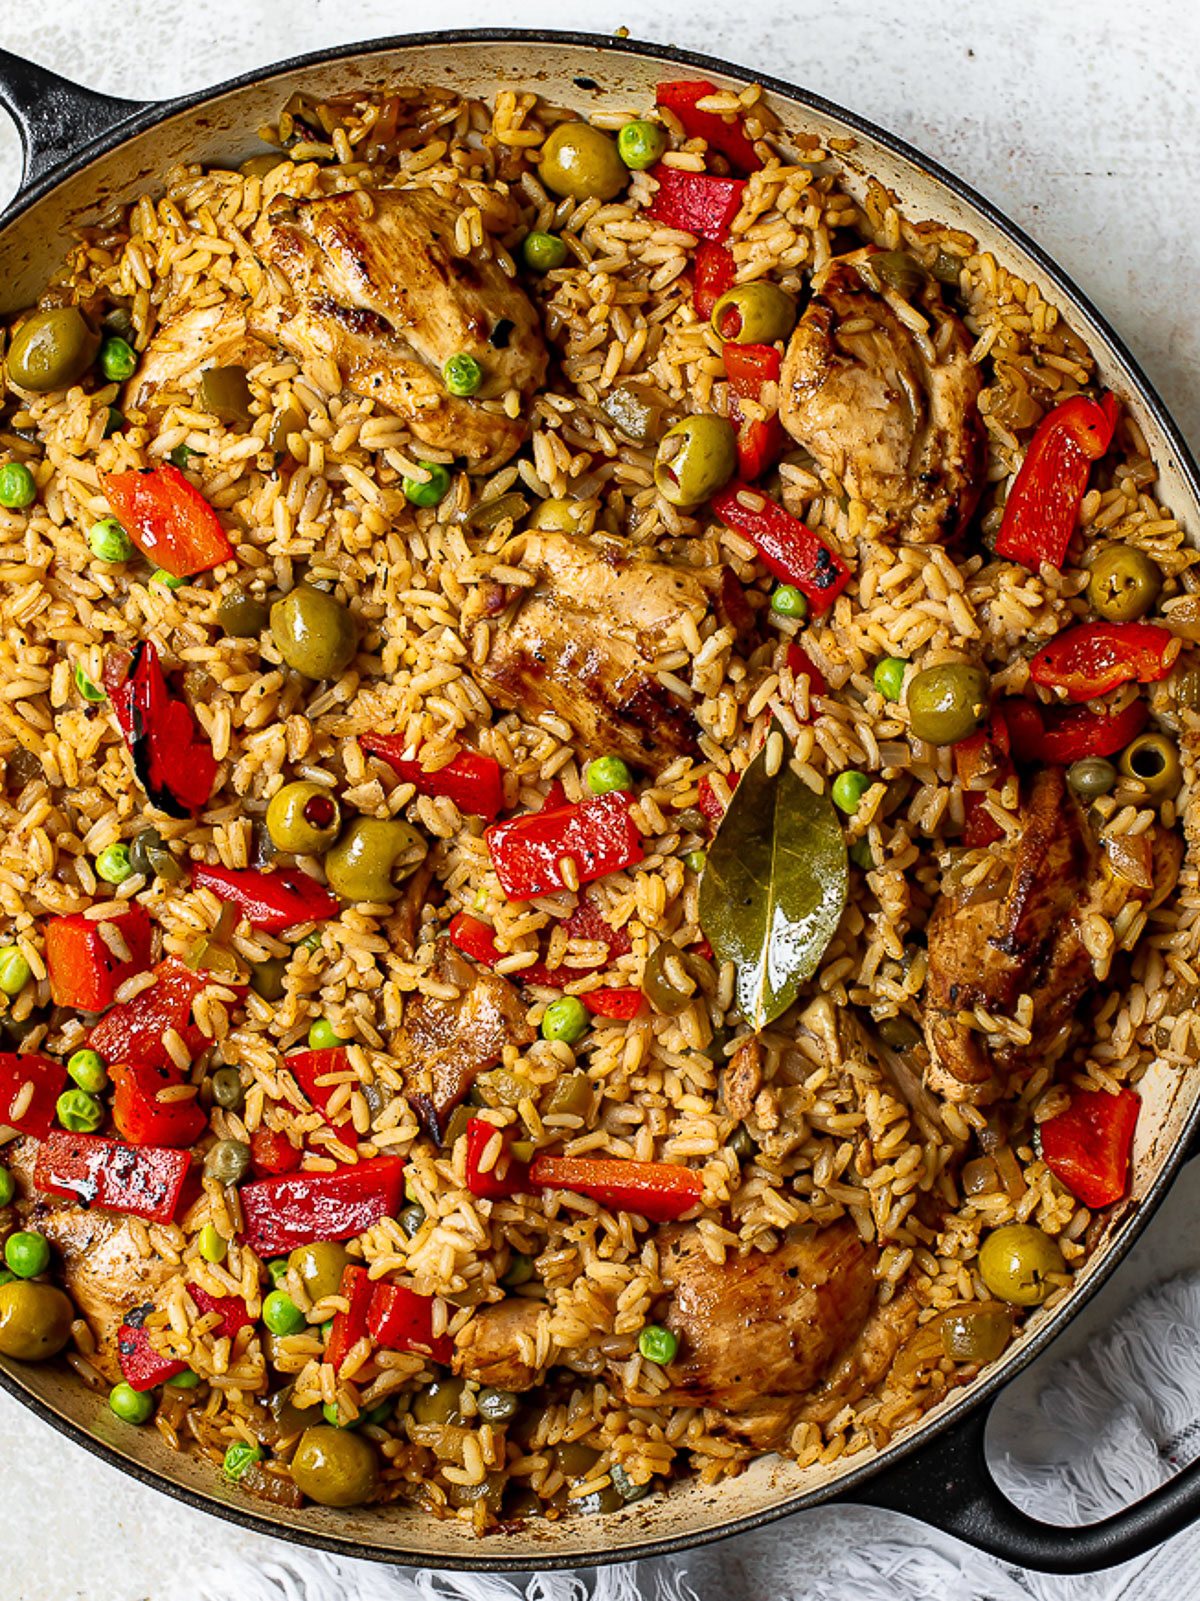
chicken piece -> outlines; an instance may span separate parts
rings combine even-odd
[[[756,1098],[762,1086],[762,1047],[756,1036],[744,1041],[735,1052],[723,1074],[723,1097],[729,1115],[743,1121],[752,1114]]]
[[[542,382],[548,358],[535,308],[519,285],[484,253],[459,254],[454,240],[459,208],[429,193],[377,188],[304,200],[276,199],[254,236],[280,298],[255,316],[255,331],[274,340],[303,361],[333,360],[347,389],[397,411],[422,443],[468,458],[477,471],[498,467],[518,449],[526,433],[525,419],[507,414],[503,398],[513,389],[527,402]],[[476,359],[484,375],[482,386],[470,399],[449,394],[441,371],[449,357],[466,354]]]
[[[1141,884],[1119,875],[1105,859],[1060,769],[1052,766],[1035,775],[1016,839],[992,848],[1011,860],[1011,881],[1004,897],[978,904],[952,894],[943,894],[935,905],[927,929],[929,968],[924,997],[927,1039],[931,1060],[926,1083],[948,1099],[986,1105],[1003,1093],[1005,1076],[1053,1060],[1066,1046],[1078,1004],[1094,980],[1093,961],[1083,943],[1082,928],[1093,913],[1111,921],[1130,900],[1159,900],[1174,883],[1182,856],[1182,841],[1171,831],[1156,827],[1149,843],[1150,868]],[[999,1016],[1012,1016],[1022,993],[1032,998],[1031,1044],[989,1043],[986,1035],[959,1020],[978,1005]]]
[[[855,257],[837,258],[813,278],[813,295],[789,342],[780,380],[780,419],[786,431],[882,521],[884,530],[913,543],[949,542],[962,532],[974,511],[984,485],[984,436],[978,409],[980,373],[970,359],[971,339],[960,319],[943,305],[937,285],[928,284],[920,303],[936,359],[930,362],[928,341],[919,340],[882,296],[872,291],[856,268]]]
[[[909,1291],[902,1290],[890,1300],[875,1307],[862,1329],[820,1387],[800,1409],[799,1420],[828,1423],[846,1405],[855,1403],[872,1390],[888,1373],[898,1350],[916,1329],[920,1307]]]
[[[432,976],[440,982],[457,985],[460,994],[454,999],[441,999],[418,992],[408,1001],[402,1026],[391,1039],[391,1053],[404,1078],[407,1098],[432,1138],[440,1145],[450,1113],[468,1093],[477,1075],[499,1060],[506,1045],[520,1047],[530,1044],[537,1035],[526,1019],[526,1007],[515,987],[502,976],[475,968],[444,939],[440,943]]]
[[[211,367],[236,365],[249,369],[269,358],[271,350],[250,332],[245,311],[234,303],[181,311],[158,326],[125,389],[125,410],[164,406],[174,397],[195,404],[195,373]]]
[[[434,886],[435,872],[432,858],[427,855],[404,884],[403,892],[391,915],[390,931],[393,948],[406,960],[411,960],[414,954],[421,924],[421,912],[430,898]]]
[[[478,586],[462,610],[464,632],[483,618],[496,618],[486,658],[472,665],[473,674],[494,704],[521,711],[527,720],[547,711],[563,717],[578,734],[586,759],[614,753],[637,767],[654,769],[697,750],[697,727],[690,710],[660,683],[652,667],[656,658],[684,643],[678,627],[684,613],[699,627],[714,601],[721,608],[726,569],[677,567],[636,557],[620,544],[556,532],[531,531],[514,537],[502,550],[500,561],[534,576],[534,586]]]
[[[726,1414],[725,1429],[762,1451],[781,1446],[800,1413],[805,1398],[861,1334],[874,1301],[876,1248],[863,1242],[853,1224],[843,1220],[819,1231],[793,1230],[774,1252],[727,1257],[723,1265],[712,1262],[694,1225],[660,1234],[660,1274],[673,1293],[663,1322],[680,1340],[678,1355],[670,1365],[671,1388],[656,1398],[665,1404],[710,1406]]]
[[[540,1382],[542,1371],[522,1351],[520,1341],[527,1340],[536,1348],[539,1322],[547,1309],[542,1303],[519,1297],[511,1297],[481,1308],[455,1337],[453,1372],[479,1384],[519,1393],[532,1389]]]

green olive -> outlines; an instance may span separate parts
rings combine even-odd
[[[1161,733],[1145,733],[1133,741],[1122,753],[1119,759],[1119,770],[1125,776],[1142,781],[1149,799],[1156,801],[1174,799],[1182,785],[1183,778],[1177,747],[1174,741]]]
[[[717,300],[712,313],[711,321],[713,329],[722,340],[739,344],[772,344],[789,336],[797,320],[797,306],[792,296],[776,285],[766,280],[757,280],[731,288]]]
[[[79,380],[92,364],[100,345],[100,337],[76,306],[52,308],[35,312],[23,322],[12,337],[5,363],[10,380],[20,388],[37,393],[64,389]]]
[[[359,817],[352,822],[336,845],[325,854],[324,863],[328,886],[338,895],[350,901],[389,902],[400,896],[400,886],[393,876],[398,868],[401,881],[412,873],[426,854],[427,845],[415,828],[400,819],[381,820]]]
[[[259,962],[252,963],[250,969],[250,988],[264,1000],[273,1001],[281,999],[285,991],[285,976],[289,961],[289,957],[271,957]]]
[[[362,1504],[375,1492],[379,1479],[379,1462],[374,1447],[361,1434],[352,1430],[321,1424],[305,1429],[291,1462],[292,1477],[297,1487],[311,1500],[321,1505],[340,1508]]]
[[[663,940],[645,961],[641,988],[657,1012],[668,1017],[679,1016],[702,992],[699,987],[705,975],[705,966],[701,958],[691,952],[682,950],[671,940]],[[671,956],[677,958],[687,974],[695,983],[697,987],[690,995],[675,987],[666,973],[666,963]]]
[[[579,200],[592,199],[611,200],[625,188],[629,178],[629,171],[621,160],[616,141],[607,134],[585,122],[569,122],[558,125],[550,134],[542,148],[538,174],[543,184],[554,194]]]
[[[411,1411],[414,1421],[420,1424],[460,1425],[466,1421],[459,1405],[465,1386],[465,1380],[461,1378],[449,1378],[430,1383],[414,1396]]]
[[[272,606],[270,614],[271,634],[282,658],[289,667],[314,680],[333,677],[341,673],[354,657],[358,642],[357,628],[350,610],[331,594],[302,584]]]
[[[954,1308],[944,1313],[939,1324],[944,1353],[956,1362],[987,1363],[998,1357],[1008,1344],[1012,1331],[1012,1316],[1006,1307],[988,1303]]]
[[[38,1361],[53,1357],[61,1351],[70,1337],[70,1326],[76,1315],[74,1307],[66,1294],[54,1286],[18,1278],[0,1286],[0,1353],[24,1361]]]
[[[735,475],[737,452],[734,430],[726,419],[710,414],[696,414],[685,417],[668,429],[658,447],[654,472],[656,486],[665,499],[673,505],[686,508],[694,507],[718,491]]]
[[[275,794],[268,806],[266,824],[271,840],[277,850],[304,854],[315,854],[327,850],[335,840],[341,821],[340,808],[336,798],[327,786],[307,781],[298,781],[286,785]]]
[[[581,511],[580,503],[564,499],[547,499],[538,502],[528,520],[527,528],[570,533],[578,531]]]
[[[1087,592],[1088,600],[1094,611],[1105,620],[1118,623],[1136,620],[1146,616],[1156,604],[1162,587],[1163,575],[1157,564],[1141,550],[1128,545],[1114,544],[1101,551],[1092,564]]]
[[[1089,800],[1109,793],[1115,786],[1118,776],[1116,768],[1108,760],[1098,757],[1088,757],[1075,762],[1067,769],[1066,780],[1072,791],[1082,799]]]
[[[908,684],[906,698],[912,732],[919,738],[937,746],[951,745],[969,737],[981,727],[987,716],[990,684],[988,674],[982,668],[960,663],[947,663],[920,671]]]
[[[334,1241],[321,1241],[295,1248],[289,1255],[289,1266],[296,1270],[313,1302],[338,1293],[341,1284],[343,1271],[351,1260],[344,1246]]]
[[[237,593],[224,598],[218,606],[216,614],[217,625],[226,636],[237,638],[257,638],[268,626],[270,618],[269,610],[263,602],[243,593]]]
[[[1001,1301],[1023,1306],[1040,1304],[1050,1291],[1048,1275],[1066,1273],[1065,1262],[1058,1244],[1040,1228],[1027,1224],[1007,1224],[991,1232],[981,1246],[978,1259],[979,1273],[989,1291]]]

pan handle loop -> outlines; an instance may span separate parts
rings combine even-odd
[[[6,50],[0,48],[0,103],[16,123],[24,153],[21,185],[14,200],[21,198],[29,188],[78,154],[80,150],[117,125],[144,109],[144,103],[109,96],[93,91]]]
[[[1026,1515],[1003,1494],[990,1474],[985,1455],[985,1437],[991,1403],[973,1409],[963,1420],[840,1499],[896,1511],[931,1525],[1011,1564],[1051,1573],[1084,1574],[1141,1557],[1200,1516],[1200,1459],[1139,1501],[1099,1522],[1061,1528]]]

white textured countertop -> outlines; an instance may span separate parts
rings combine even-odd
[[[961,175],[1033,235],[1081,285],[1131,346],[1194,446],[1200,445],[1200,322],[1193,304],[1200,263],[1196,170],[1200,164],[1200,7],[1188,0],[1005,0],[971,8],[956,0],[861,0],[839,6],[673,0],[621,9],[604,0],[511,0],[501,14],[482,0],[444,0],[436,12],[374,0],[42,0],[35,6],[0,0],[0,39],[7,47],[102,91],[144,100],[190,91],[284,56],[415,27],[543,26],[607,32],[624,23],[633,34],[763,67],[880,122]],[[115,1472],[49,1430],[0,1393],[0,1552],[5,1564],[0,1588],[10,1601],[170,1601],[217,1546],[265,1556],[270,1543],[177,1505]],[[1185,1179],[1116,1285],[1086,1316],[1089,1322],[1157,1273],[1200,1263],[1200,1244],[1192,1244],[1199,1172]],[[818,1570],[820,1546],[838,1539],[838,1511],[825,1510],[804,1520],[807,1571]],[[0,120],[0,197],[9,198],[20,174],[17,136]],[[779,1596],[782,1582],[760,1563],[747,1593]]]

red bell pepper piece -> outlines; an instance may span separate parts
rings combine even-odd
[[[160,1090],[176,1087],[185,1081],[177,1068],[142,1062],[113,1063],[109,1068],[114,1085],[112,1112],[117,1131],[132,1146],[161,1146],[182,1149],[193,1146],[209,1125],[207,1116],[194,1097],[163,1102],[157,1098]]]
[[[368,1333],[367,1314],[376,1285],[369,1278],[367,1268],[349,1263],[343,1270],[338,1293],[349,1302],[348,1311],[335,1314],[323,1359],[339,1371],[351,1349]]]
[[[1114,1095],[1104,1091],[1075,1092],[1066,1111],[1040,1125],[1042,1153],[1049,1168],[1078,1199],[1092,1209],[1108,1206],[1122,1197],[1126,1188],[1130,1152],[1141,1103],[1138,1094],[1126,1087]]]
[[[794,585],[807,597],[815,615],[826,611],[849,581],[851,571],[834,551],[776,501],[736,479],[711,498],[712,509],[725,524],[743,535],[753,544],[767,569],[783,582]],[[753,504],[743,504],[743,495]]]
[[[782,450],[785,435],[776,410],[764,419],[745,420],[738,399],[762,400],[763,385],[779,383],[782,356],[770,345],[742,345],[730,342],[724,345],[723,356],[732,397],[729,410],[730,420],[736,427],[740,479],[753,481],[772,464]]]
[[[130,752],[136,777],[152,804],[172,817],[183,818],[207,804],[219,767],[207,738],[198,735],[188,704],[169,693],[154,643],[141,640],[130,656],[115,652],[106,657],[103,679],[113,711]]]
[[[194,1055],[204,1038],[190,1023],[192,1005],[196,997],[214,978],[208,971],[189,969],[178,957],[170,956],[157,966],[157,982],[133,998],[112,1008],[91,1031],[87,1044],[106,1060],[126,1063],[141,1062],[156,1066],[172,1066],[172,1060],[163,1043],[163,1035],[171,1028],[179,1033]]]
[[[746,132],[740,115],[727,118],[719,113],[697,109],[697,101],[720,92],[711,82],[701,81],[662,82],[657,88],[657,103],[672,112],[678,118],[688,139],[703,138],[710,149],[724,155],[734,169],[744,175],[758,170],[763,164]]]
[[[1096,698],[1131,680],[1147,684],[1167,677],[1179,648],[1176,638],[1169,630],[1146,622],[1109,623],[1095,622],[1073,626],[1054,638],[1030,663],[1030,676],[1037,685],[1063,692],[1068,702],[1080,702]]]
[[[255,1130],[250,1136],[251,1166],[256,1177],[264,1178],[292,1172],[299,1168],[303,1158],[303,1151],[292,1143],[286,1134],[263,1126]]]
[[[467,1124],[466,1178],[468,1191],[474,1196],[494,1199],[510,1197],[528,1188],[529,1174],[528,1164],[514,1160],[509,1149],[513,1134],[508,1130],[500,1132],[502,1148],[495,1164],[485,1172],[480,1167],[484,1152],[498,1131],[495,1126],[483,1119],[473,1118]]]
[[[383,1216],[395,1214],[403,1189],[403,1159],[392,1157],[380,1157],[334,1172],[302,1173],[262,1179],[241,1187],[240,1194],[245,1223],[244,1239],[260,1256],[285,1254],[296,1247],[322,1240],[339,1240],[352,1237],[375,1225]]]
[[[485,966],[492,968],[501,957],[491,927],[471,914],[460,912],[451,919],[448,929],[450,940],[459,951]]]
[[[787,665],[794,678],[807,677],[809,681],[809,694],[825,696],[829,695],[829,687],[822,672],[817,668],[801,645],[792,640],[787,647]]]
[[[727,247],[714,241],[703,239],[697,248],[693,277],[693,306],[699,319],[706,322],[710,319],[716,303],[733,285],[735,278],[735,263]]]
[[[529,1173],[530,1183],[539,1187],[570,1190],[597,1200],[610,1207],[639,1214],[654,1222],[673,1221],[699,1203],[703,1193],[703,1180],[698,1171],[677,1164],[537,1155],[531,1164]]]
[[[412,782],[420,794],[451,799],[462,812],[492,821],[504,808],[502,769],[497,760],[471,751],[462,751],[447,764],[431,772],[426,770],[417,759],[404,759],[405,742],[398,737],[369,733],[359,736],[359,744],[364,750],[385,760],[404,782]]]
[[[86,1205],[167,1224],[173,1220],[190,1166],[190,1153],[179,1149],[131,1145],[100,1136],[54,1129],[42,1140],[37,1153],[34,1176],[35,1188],[46,1193],[81,1201]]]
[[[337,916],[340,908],[337,896],[296,867],[279,867],[269,873],[251,869],[235,870],[213,865],[200,865],[193,869],[193,887],[211,890],[219,899],[235,906],[254,928],[274,933],[302,923],[323,921]]]
[[[1121,750],[1142,731],[1148,720],[1148,708],[1143,700],[1133,701],[1117,714],[1094,713],[1083,705],[1045,708],[1024,700],[1010,699],[1004,703],[1004,713],[1014,759],[1023,764],[1044,763],[1066,765],[1088,756],[1110,756]]]
[[[6,1053],[0,1053],[0,1126],[15,1128],[25,1134],[44,1139],[54,1123],[57,1099],[67,1083],[67,1075],[61,1063],[33,1054]],[[26,1088],[30,1083],[33,1089],[31,1094]]]
[[[348,1107],[342,1109],[337,1115],[341,1120],[335,1123],[328,1119],[327,1109],[330,1099],[340,1086],[320,1083],[327,1076],[346,1072],[350,1063],[345,1048],[336,1047],[292,1054],[285,1059],[285,1065],[292,1073],[302,1091],[313,1106],[324,1113],[341,1142],[352,1148],[357,1148],[359,1136],[350,1118]],[[296,1160],[293,1166],[299,1165],[300,1152],[296,1150]]]
[[[705,774],[700,780],[698,786],[697,809],[710,820],[719,822],[725,812],[725,806],[719,799],[709,776]],[[740,773],[728,773],[723,775],[731,793],[736,789],[741,777]]]
[[[627,792],[613,792],[547,811],[530,814],[487,828],[485,835],[502,889],[510,900],[523,900],[569,887],[559,865],[563,856],[573,857],[580,883],[590,882],[642,860],[643,843],[629,812],[633,797]]]
[[[658,189],[645,213],[649,219],[709,241],[720,242],[727,238],[731,225],[741,206],[745,181],[685,171],[658,163],[649,175],[657,181]]]
[[[156,468],[99,474],[101,486],[113,511],[139,550],[156,566],[176,577],[187,577],[234,559],[234,550],[218,516],[197,488],[174,465],[164,464]]]
[[[636,1016],[642,1005],[643,997],[641,990],[626,988],[604,988],[585,993],[580,997],[588,1011],[594,1015],[609,1018],[628,1020]]]
[[[152,1346],[144,1324],[145,1317],[154,1309],[152,1301],[129,1311],[118,1333],[118,1359],[124,1379],[135,1390],[146,1392],[186,1369],[186,1362],[165,1356]],[[242,1328],[254,1322],[240,1297],[213,1297],[198,1285],[187,1285],[188,1292],[201,1314],[217,1311],[222,1317],[214,1332],[220,1336],[233,1337]]]
[[[368,1328],[380,1346],[393,1350],[428,1352],[435,1361],[449,1365],[453,1355],[454,1345],[450,1335],[432,1336],[433,1298],[418,1295],[406,1286],[382,1283],[375,1286],[367,1317]]]
[[[1002,523],[996,542],[996,554],[1004,559],[1017,561],[1036,572],[1044,561],[1061,570],[1086,489],[1091,462],[1103,456],[1111,444],[1120,407],[1115,396],[1106,392],[1099,403],[1079,394],[1054,408],[1038,425],[1006,501]]]
[[[151,921],[141,905],[134,904],[109,919],[120,931],[131,953],[128,961],[118,958],[100,934],[100,924],[80,913],[49,919],[45,929],[45,951],[52,998],[57,1005],[87,1012],[101,1012],[112,1004],[116,990],[128,979],[149,967],[152,933]]]

